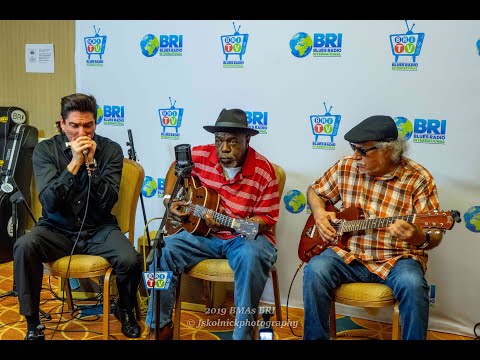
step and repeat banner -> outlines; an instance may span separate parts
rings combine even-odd
[[[222,108],[240,108],[247,111],[249,126],[261,132],[251,140],[251,146],[285,169],[287,176],[277,228],[278,258],[282,304],[286,305],[289,288],[300,261],[296,253],[301,232],[310,213],[305,196],[307,187],[338,159],[352,153],[343,136],[352,127],[370,115],[385,114],[394,117],[400,133],[408,139],[409,151],[407,155],[426,167],[436,179],[442,210],[459,210],[462,220],[446,233],[440,246],[429,252],[427,276],[430,286],[431,312],[429,329],[473,336],[473,327],[480,319],[480,288],[478,255],[480,251],[480,167],[477,148],[480,123],[480,21],[375,20],[361,21],[214,20],[181,21],[151,20],[126,21],[80,20],[76,22],[75,58],[77,91],[93,94],[98,100],[97,133],[117,140],[128,157],[127,130],[131,130],[138,159],[145,169],[146,176],[142,191],[147,219],[162,216],[165,210],[162,203],[165,175],[174,158],[174,146],[182,143],[195,145],[213,142],[213,135],[204,130],[203,125],[213,125]],[[338,311],[347,315],[391,321],[391,311],[387,309],[373,315],[357,308],[342,306]],[[294,280],[288,300],[289,306],[302,307],[302,268]],[[136,219],[136,237],[143,235],[144,219],[140,209]],[[271,288],[268,283],[262,300],[273,301]],[[157,231],[160,221],[149,224],[149,230]]]

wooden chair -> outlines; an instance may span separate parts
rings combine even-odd
[[[234,283],[234,275],[233,271],[229,265],[227,259],[206,259],[189,269],[179,276],[177,287],[174,320],[174,328],[173,339],[177,341],[180,337],[181,315],[181,281],[183,276],[187,275],[196,278],[204,280],[204,292],[207,308],[211,308],[211,282],[225,282]],[[275,315],[277,321],[282,321],[282,315],[280,299],[278,276],[277,270],[275,264],[270,271],[274,293],[275,307]],[[279,165],[273,164],[279,184],[279,196],[282,196],[286,178],[285,171]],[[275,226],[273,230],[275,234]],[[256,326],[254,334],[257,330]]]
[[[69,270],[67,275],[67,267],[69,262],[70,256],[63,257],[55,261],[43,264],[45,273],[64,279],[69,278],[94,278],[98,283],[103,275],[103,339],[108,341],[109,337],[110,293],[110,282],[113,270],[109,262],[103,257],[91,255],[76,254],[72,256]],[[123,233],[128,233],[129,240],[134,244],[135,214],[145,174],[142,166],[138,163],[130,159],[124,158],[123,163],[123,168],[119,192],[118,200],[111,212],[116,216],[120,228]],[[69,281],[65,281],[65,288],[68,307],[70,311],[73,311],[73,300]],[[137,320],[141,317],[137,302],[136,306]]]
[[[392,289],[385,284],[375,283],[362,283],[345,283],[335,289],[334,301],[332,301],[330,311],[330,334],[331,338],[336,338],[336,316],[335,303],[337,303],[366,308],[367,311],[373,308],[393,307],[392,332],[392,340],[400,340],[401,336],[400,329],[400,319],[398,306],[398,302],[394,297]]]

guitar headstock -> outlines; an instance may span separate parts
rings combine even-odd
[[[455,222],[461,222],[461,218],[459,212],[455,210],[449,211],[436,211],[424,214],[416,214],[414,223],[424,228],[435,228],[449,230],[453,228]]]
[[[259,223],[257,222],[247,220],[243,219],[234,219],[232,226],[233,229],[237,232],[246,237],[247,240],[254,240],[256,237],[258,233]]]

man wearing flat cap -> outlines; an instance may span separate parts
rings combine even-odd
[[[377,228],[365,227],[365,231],[350,230],[347,243],[334,243],[336,231],[332,224],[338,223],[336,207],[342,210],[353,208],[361,209],[366,219],[384,218],[431,212],[439,209],[437,189],[432,175],[421,165],[405,156],[406,140],[399,136],[395,122],[390,116],[376,115],[363,120],[344,135],[354,153],[339,160],[308,188],[307,197],[319,236],[328,245],[310,258],[304,269],[303,282],[304,318],[304,340],[330,339],[329,311],[335,288],[344,283],[369,282],[386,284],[392,289],[396,300],[398,300],[402,326],[402,340],[426,339],[429,314],[429,287],[424,276],[428,257],[425,250],[435,248],[442,240],[442,233],[437,230],[427,232],[417,225],[403,220],[397,219]]]
[[[186,268],[190,268],[205,259],[216,258],[226,258],[234,273],[234,299],[236,314],[233,340],[247,340],[252,339],[256,310],[268,278],[269,271],[276,261],[277,253],[272,227],[277,221],[279,214],[279,194],[278,183],[273,166],[268,160],[249,145],[252,136],[258,135],[258,131],[248,127],[246,113],[240,109],[223,109],[220,113],[215,125],[204,126],[205,130],[215,135],[213,144],[192,147],[191,158],[194,166],[191,171],[191,176],[198,179],[201,185],[217,193],[219,197],[219,205],[217,212],[225,215],[229,218],[247,220],[248,224],[258,228],[258,234],[252,233],[253,237],[246,238],[246,234],[221,224],[210,214],[205,214],[204,220],[210,230],[207,235],[191,233],[185,229],[165,237],[165,244],[160,261],[160,270],[174,272],[169,289],[165,291],[159,291],[161,304],[159,326],[155,327],[155,314],[153,301],[150,301],[146,323],[151,329],[149,337],[153,336],[156,327],[159,339],[170,339],[173,333],[172,314],[175,297],[175,289],[180,275]],[[172,199],[169,209],[169,216],[181,222],[189,216],[188,201]],[[175,186],[175,163],[172,163],[166,177],[164,202],[171,197]]]

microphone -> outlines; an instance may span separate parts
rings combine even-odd
[[[175,165],[175,175],[178,177],[190,177],[191,170],[194,166],[194,163],[192,161],[191,148],[191,144],[181,144],[174,147],[176,164]]]
[[[164,246],[163,235],[167,235],[165,228],[166,219],[169,207],[175,197],[176,197],[179,190],[180,182],[180,178],[187,178],[191,176],[191,171],[194,166],[191,153],[191,144],[181,144],[174,147],[175,153],[175,175],[177,176],[177,180],[170,198],[166,206],[166,210],[159,228],[153,241],[154,242],[146,259],[146,264],[149,266],[153,261],[155,249],[160,248]]]

